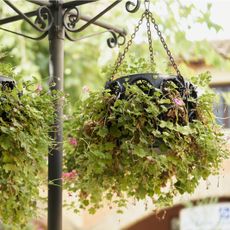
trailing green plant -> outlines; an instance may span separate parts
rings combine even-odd
[[[46,183],[46,176],[45,172],[47,164],[48,148],[52,143],[48,135],[49,130],[54,118],[53,102],[58,96],[54,93],[52,96],[40,86],[36,87],[35,83],[25,82],[17,85],[14,89],[1,88],[0,93],[0,221],[10,229],[24,229],[31,219],[36,218],[37,209],[37,205],[40,200],[39,190],[39,186]]]
[[[172,204],[175,195],[186,193],[192,193],[201,179],[205,179],[211,174],[218,173],[218,169],[222,160],[227,156],[227,152],[220,128],[215,121],[215,117],[212,111],[214,94],[206,87],[210,78],[208,72],[190,79],[201,86],[205,92],[196,100],[196,119],[191,122],[188,121],[188,114],[184,103],[177,90],[175,85],[170,85],[170,93],[166,96],[157,88],[150,97],[135,85],[126,85],[126,99],[119,99],[107,90],[100,92],[91,92],[88,97],[78,102],[74,114],[66,121],[65,164],[65,185],[69,192],[76,194],[76,201],[71,204],[76,210],[87,209],[91,214],[104,205],[106,200],[110,203],[115,204],[118,208],[125,207],[129,199],[143,200],[149,197],[157,207],[167,206]],[[139,66],[145,66],[140,63],[145,61],[142,59],[137,62]],[[130,66],[126,74],[133,73]],[[123,75],[126,68],[121,68]]]

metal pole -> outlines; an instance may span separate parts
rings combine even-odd
[[[51,137],[54,141],[54,145],[52,149],[50,149],[48,160],[48,181],[54,183],[49,183],[48,188],[48,230],[61,230],[62,228],[62,166],[62,145],[63,137],[62,133],[63,129],[62,124],[62,119],[63,111],[62,106],[63,102],[60,100],[55,103],[55,107],[56,119],[51,133]],[[50,63],[49,69],[50,75],[51,90],[56,89],[54,90],[63,91],[63,80],[64,58],[64,29],[62,21],[63,15],[62,0],[48,0],[52,4],[51,9],[54,19],[54,23],[49,33],[49,41]]]

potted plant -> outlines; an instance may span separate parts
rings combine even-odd
[[[42,200],[39,191],[40,185],[46,183],[45,171],[47,162],[48,147],[52,144],[48,134],[51,125],[54,119],[53,107],[53,103],[56,97],[55,95],[52,96],[39,85],[37,87],[34,83],[28,82],[14,84],[6,78],[1,78],[2,84],[0,84],[0,205],[0,220],[7,229],[24,229],[32,218],[36,218],[37,210],[37,204]]]
[[[106,83],[104,92],[91,92],[88,98],[78,102],[76,110],[66,123],[65,164],[67,173],[64,174],[65,184],[68,191],[76,195],[76,203],[72,203],[76,211],[86,209],[92,213],[104,205],[106,200],[120,208],[126,206],[130,198],[141,200],[150,198],[157,207],[171,205],[176,194],[192,193],[202,178],[206,179],[210,174],[217,173],[220,163],[227,153],[220,128],[215,121],[215,117],[212,111],[213,95],[209,90],[204,89],[204,93],[198,97],[195,84],[199,87],[207,86],[211,76],[207,73],[190,79],[190,83],[183,78],[150,11],[146,9],[125,48],[123,53],[119,55],[114,67],[110,71],[108,75],[113,77]],[[155,70],[150,27],[148,26],[151,20],[169,57],[170,62],[176,71],[177,75],[158,74]],[[150,64],[144,59],[135,58],[130,62],[123,62],[126,54],[138,30],[144,19],[147,19],[147,29],[149,37]]]
[[[78,102],[76,112],[66,121],[65,164],[66,162],[65,187],[76,196],[75,210],[86,209],[93,213],[104,204],[105,199],[119,207],[125,206],[130,197],[139,200],[150,197],[158,207],[172,204],[173,198],[176,194],[192,193],[198,184],[201,178],[206,179],[210,174],[217,173],[220,162],[226,157],[226,151],[220,128],[216,123],[212,110],[213,94],[207,90],[199,97],[190,97],[186,100],[193,108],[191,118],[186,102],[178,91],[178,86],[172,81],[163,89],[153,88],[151,94],[136,85],[126,84],[125,96],[121,97],[107,89],[103,92],[91,92],[88,98]],[[201,86],[208,84],[210,74],[206,73],[197,77]],[[145,61],[141,59],[136,62],[140,66],[145,66]]]

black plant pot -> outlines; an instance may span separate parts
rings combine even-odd
[[[9,89],[13,90],[13,89],[15,86],[15,81],[10,78],[3,76],[0,75],[0,90],[4,90]],[[10,122],[10,119],[8,117],[8,113],[4,111],[2,111],[2,114],[1,112],[0,117],[6,122]],[[2,97],[0,99],[2,102],[6,101],[6,98]]]
[[[117,95],[117,99],[125,99],[125,92],[126,90],[125,85],[127,84],[132,85],[136,85],[146,93],[150,96],[154,93],[155,89],[160,89],[164,95],[168,92],[167,85],[172,81],[177,87],[177,89],[186,106],[188,113],[189,121],[191,122],[197,118],[196,113],[196,105],[197,93],[195,88],[193,84],[189,82],[184,81],[183,78],[179,78],[178,76],[172,75],[168,75],[148,73],[142,73],[140,74],[136,74],[124,76],[119,78],[115,80],[106,82],[105,89],[110,89],[111,93]]]
[[[1,90],[5,90],[7,88],[13,89],[15,86],[15,81],[10,78],[3,76],[0,75],[0,82]]]

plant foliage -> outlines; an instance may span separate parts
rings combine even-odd
[[[46,178],[44,172],[46,168],[46,160],[48,152],[48,147],[52,143],[48,135],[49,127],[52,123],[54,118],[53,108],[52,104],[55,98],[40,88],[36,90],[34,85],[30,82],[27,82],[22,85],[18,84],[13,90],[9,89],[0,90],[0,220],[11,229],[23,229],[29,222],[32,218],[36,218],[37,203],[39,202],[39,186],[45,182]]]
[[[92,213],[105,204],[105,200],[114,204],[119,208],[125,206],[130,197],[140,201],[149,197],[157,207],[164,207],[172,204],[174,195],[186,193],[192,193],[202,178],[206,179],[210,174],[217,173],[221,161],[226,155],[225,143],[219,128],[216,124],[212,110],[213,94],[207,90],[196,100],[197,106],[196,115],[197,119],[192,122],[188,122],[188,115],[186,107],[176,90],[176,86],[171,85],[168,96],[164,94],[157,88],[151,97],[136,86],[126,85],[126,99],[118,99],[108,91],[100,92],[91,92],[88,98],[78,102],[76,111],[66,123],[66,138],[75,138],[78,142],[65,141],[65,156],[66,170],[76,172],[76,176],[66,180],[66,186],[69,191],[77,194],[77,201],[75,205],[76,210],[85,209]],[[201,86],[207,84],[207,79],[211,77],[206,73],[193,79],[198,79]],[[140,66],[145,61],[141,59],[140,62],[136,62]],[[126,74],[132,72],[130,65]],[[125,68],[121,68],[123,74]],[[77,206],[78,201],[81,206]]]

